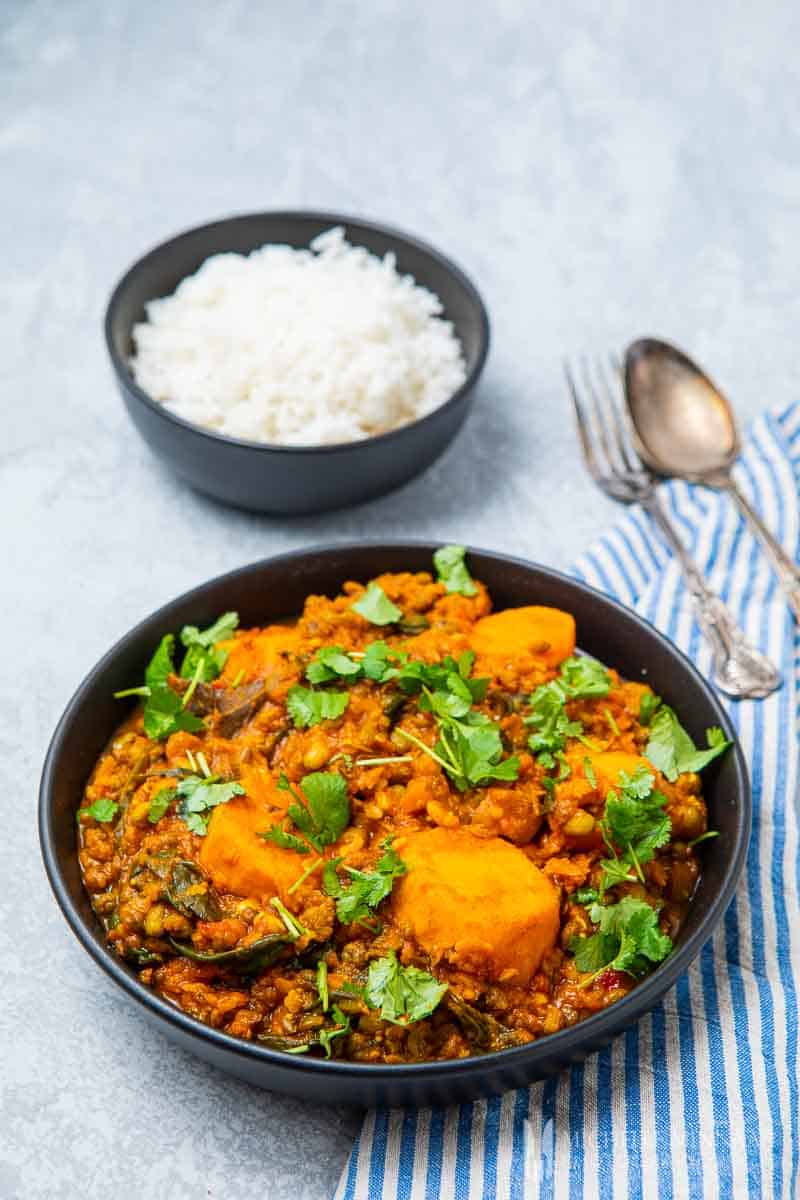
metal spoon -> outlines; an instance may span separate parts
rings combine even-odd
[[[665,342],[654,339],[642,339],[630,344],[625,356],[625,392],[639,451],[646,463],[659,474],[701,483],[727,492],[762,543],[796,619],[800,622],[800,569],[785,552],[739,488],[730,471],[741,449],[735,419],[727,399],[695,363],[676,348]]]

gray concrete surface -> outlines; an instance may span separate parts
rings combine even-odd
[[[249,3],[205,0],[172,3],[6,2],[0,7],[0,372],[6,433],[0,451],[0,585],[3,619],[0,725],[3,811],[0,959],[3,973],[0,1168],[1,1200],[320,1198],[329,1195],[348,1152],[359,1114],[288,1101],[225,1078],[167,1044],[118,996],[74,942],[54,906],[40,864],[33,813],[43,751],[62,707],[90,664],[139,617],[203,578],[286,547],[327,539],[411,535],[473,541],[564,566],[615,514],[581,472],[560,376],[560,356],[583,347],[618,347],[638,333],[661,332],[694,350],[729,388],[742,417],[796,395],[800,165],[797,6],[790,3],[641,5],[625,0],[536,6],[517,0]],[[462,435],[436,467],[398,493],[352,512],[295,521],[232,513],[187,490],[152,458],[129,424],[111,382],[100,335],[101,314],[115,277],[148,245],[185,226],[231,212],[273,206],[318,206],[373,216],[417,231],[459,260],[484,289],[495,339],[478,406]]]

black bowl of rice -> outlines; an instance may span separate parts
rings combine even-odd
[[[394,229],[330,213],[269,212],[229,218],[193,229],[157,246],[129,269],[112,293],[105,319],[106,342],[121,393],[134,424],[156,454],[190,484],[224,502],[250,510],[289,514],[317,512],[359,503],[397,487],[430,465],[451,441],[467,415],[488,350],[490,325],[479,293],[462,271],[436,250]]]

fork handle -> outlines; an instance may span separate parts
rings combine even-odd
[[[712,648],[715,680],[719,688],[734,698],[763,698],[781,685],[781,674],[772,662],[751,643],[723,601],[706,583],[702,575],[688,554],[673,525],[656,495],[652,494],[642,501],[642,505],[652,518],[677,559],[693,599],[697,623]]]
[[[722,485],[735,502],[753,531],[760,540],[777,576],[781,587],[797,621],[800,622],[800,569],[783,549],[731,476],[727,476]]]

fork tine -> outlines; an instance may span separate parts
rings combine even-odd
[[[603,450],[611,474],[619,474],[621,465],[618,455],[614,454],[615,444],[609,439],[609,424],[613,430],[614,424],[613,413],[606,412],[608,397],[602,396],[600,387],[596,383],[592,370],[591,361],[588,356],[583,356],[582,360],[583,374],[586,388],[591,398],[595,430]]]
[[[588,470],[594,481],[599,481],[602,474],[590,432],[590,427],[587,417],[574,376],[568,361],[564,359],[563,367],[568,389],[572,399],[583,456]]]
[[[608,358],[617,381],[616,387],[611,380],[602,360],[597,360],[596,371],[605,393],[606,403],[606,410],[610,417],[611,432],[613,436],[616,450],[624,470],[636,472],[642,469],[630,448],[627,428],[619,397],[620,391],[618,369],[613,354]]]

